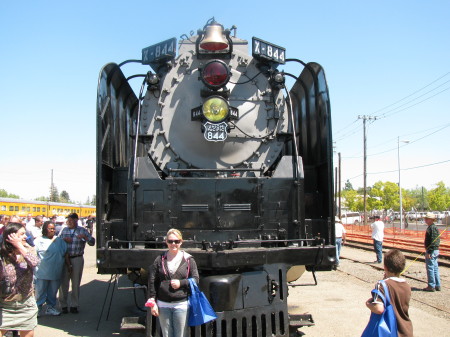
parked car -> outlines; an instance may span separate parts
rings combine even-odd
[[[419,212],[408,212],[407,215],[406,214],[408,220],[411,221],[419,220],[420,219],[420,215]]]
[[[436,220],[441,220],[445,217],[444,214],[444,213],[437,211],[433,211],[434,215],[435,213]]]
[[[360,224],[361,222],[361,217],[359,213],[357,212],[347,212],[349,213],[342,214],[341,218],[342,224],[346,225],[355,224]]]

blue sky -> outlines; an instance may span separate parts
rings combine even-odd
[[[0,102],[2,158],[0,169],[0,187],[25,198],[33,198],[48,194],[52,170],[58,191],[66,190],[72,199],[83,202],[95,193],[95,107],[98,74],[103,64],[141,57],[142,48],[169,38],[187,34],[200,28],[213,16],[227,28],[237,25],[237,37],[249,40],[255,36],[286,48],[287,56],[320,63],[325,68],[330,92],[335,150],[342,155],[342,181],[350,180],[354,187],[363,186],[363,142],[362,121],[357,115],[375,116],[380,118],[367,123],[367,182],[369,186],[379,180],[398,182],[397,139],[410,141],[400,147],[402,187],[407,188],[422,186],[432,189],[439,180],[450,186],[450,154],[448,136],[450,129],[450,19],[450,1],[330,1],[258,1],[258,8],[245,1],[214,2],[210,1],[185,2],[117,1],[78,1],[74,2],[62,1],[4,1],[0,3]],[[141,66],[127,65],[122,68],[127,75],[142,71]],[[297,64],[278,68],[298,75],[302,70]]]

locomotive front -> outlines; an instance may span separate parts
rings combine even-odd
[[[100,273],[141,273],[165,250],[164,237],[169,228],[180,228],[185,239],[183,246],[196,259],[201,275],[201,288],[208,296],[218,316],[218,320],[205,328],[217,336],[287,336],[289,332],[289,317],[287,307],[287,283],[297,277],[294,266],[302,265],[312,269],[330,269],[335,262],[332,183],[332,145],[328,90],[323,69],[316,63],[305,64],[299,60],[286,58],[286,49],[253,37],[250,56],[247,41],[236,38],[236,28],[228,29],[211,19],[195,36],[182,35],[177,56],[175,38],[158,43],[142,50],[141,64],[150,65],[151,70],[142,75],[144,79],[138,97],[127,82],[138,75],[126,78],[121,71],[122,64],[107,64],[100,73],[97,106],[97,263]],[[279,71],[278,66],[286,62],[297,62],[305,67],[299,77]],[[157,324],[148,317],[148,335],[158,334]],[[295,84],[289,92],[285,91],[285,76],[295,77]]]

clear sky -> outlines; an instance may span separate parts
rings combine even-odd
[[[299,1],[195,1],[85,1],[30,1],[0,1],[0,101],[1,133],[0,188],[26,199],[48,195],[52,169],[54,182],[59,191],[66,190],[73,200],[84,202],[95,194],[96,122],[96,96],[98,73],[105,63],[140,58],[142,48],[169,38],[195,32],[213,17],[227,28],[237,25],[237,37],[249,40],[254,36],[287,48],[286,56],[319,63],[325,68],[330,92],[335,150],[342,155],[342,183],[349,179],[355,188],[363,186],[363,129],[361,116],[371,116],[379,119],[367,121],[367,186],[379,180],[398,182],[398,141],[409,140],[408,144],[400,142],[401,174],[402,188],[413,188],[420,185],[432,189],[439,180],[450,186],[450,110],[450,2],[409,0],[391,1]],[[125,65],[123,69],[127,76],[148,70],[140,66]],[[302,69],[296,64],[278,68],[298,75]]]

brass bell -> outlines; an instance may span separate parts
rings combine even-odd
[[[200,44],[201,48],[209,51],[213,51],[222,50],[228,48],[228,43],[223,34],[224,29],[222,25],[215,23],[206,26],[205,35],[203,39]]]

